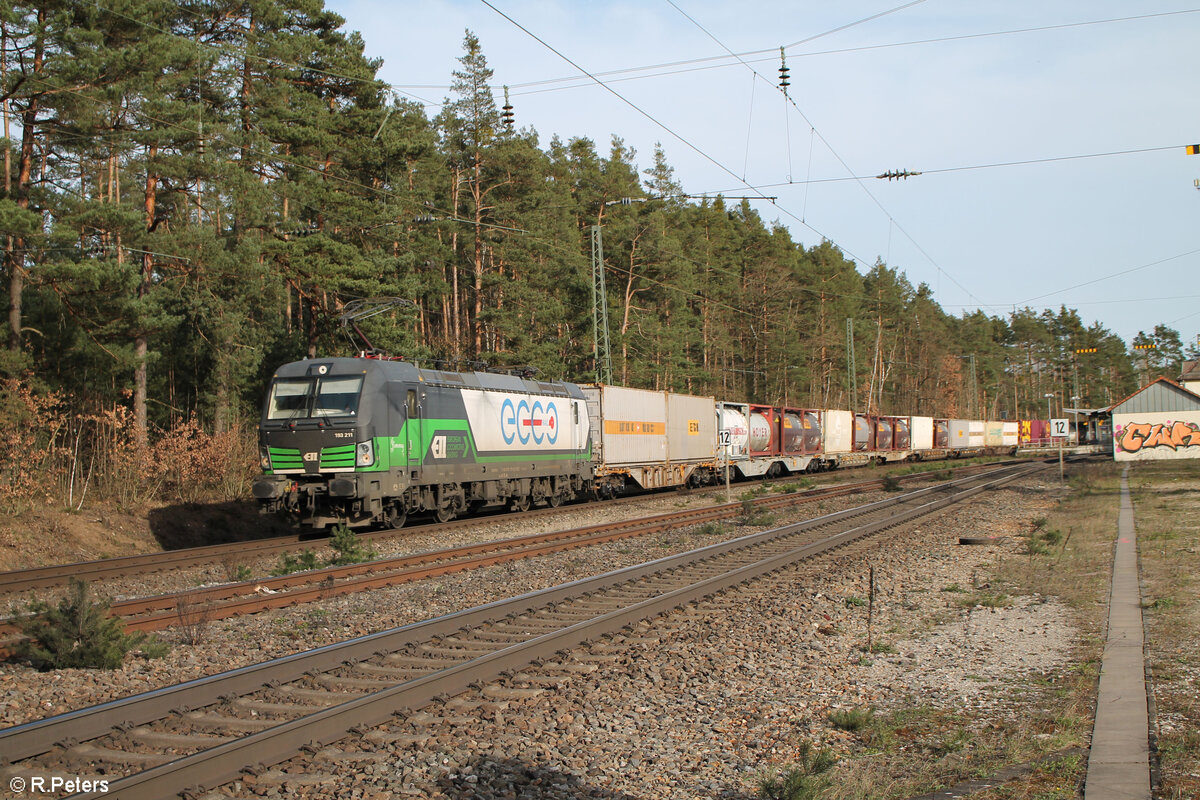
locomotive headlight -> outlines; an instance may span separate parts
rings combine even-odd
[[[260,446],[260,462],[262,470],[269,470],[271,466],[268,448],[265,446]]]
[[[366,441],[358,444],[356,450],[356,466],[371,466],[374,462],[373,441]]]

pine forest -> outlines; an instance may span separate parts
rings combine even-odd
[[[257,463],[255,429],[265,387],[277,365],[308,356],[355,355],[362,347],[341,319],[355,301],[386,296],[403,300],[357,323],[377,349],[428,365],[532,365],[544,377],[588,383],[600,375],[594,326],[593,259],[602,258],[613,383],[807,408],[848,408],[897,414],[1013,419],[1115,403],[1150,376],[1177,376],[1184,349],[1176,332],[1161,326],[1128,344],[1157,344],[1137,351],[1099,324],[1086,325],[1075,310],[1017,308],[1007,315],[947,314],[925,284],[913,286],[895,264],[856,265],[829,242],[802,243],[750,202],[686,196],[663,149],[636,154],[615,130],[610,141],[551,138],[511,122],[478,38],[466,31],[448,95],[436,116],[388,91],[360,38],[317,0],[113,0],[102,3],[18,0],[0,11],[0,98],[3,102],[4,172],[0,219],[8,313],[1,358],[0,479],[12,504],[49,496],[75,506],[90,492],[122,502],[244,496]]]

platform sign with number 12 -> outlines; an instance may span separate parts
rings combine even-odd
[[[1063,419],[1050,419],[1050,436],[1053,438],[1069,438],[1069,419],[1061,418]]]

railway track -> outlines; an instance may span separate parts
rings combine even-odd
[[[241,582],[112,602],[110,612],[124,619],[126,630],[149,632],[179,625],[205,623],[445,575],[669,530],[733,518],[745,512],[745,504],[737,502],[573,529],[460,546],[453,548]],[[884,486],[884,478],[804,491],[755,498],[748,503],[756,509],[771,510],[874,490]],[[13,624],[0,624],[0,652],[11,650],[20,630]],[[59,568],[50,568],[49,586],[59,583]],[[134,560],[155,570],[161,562],[147,562],[141,557]],[[102,571],[111,568],[106,562],[89,562]],[[29,576],[16,574],[15,581],[29,581]],[[189,564],[202,555],[184,556]],[[919,473],[897,479],[923,477]],[[36,588],[47,588],[46,584],[38,583]]]
[[[255,559],[271,557],[324,543],[325,539],[294,535],[103,559],[0,572],[0,595],[42,590],[66,584],[72,578],[91,582],[138,576],[162,571],[245,562]],[[505,511],[492,516],[478,516],[441,523],[432,522],[402,529],[360,532],[357,537],[366,544],[393,539],[411,532],[429,533],[455,530],[478,525],[482,520],[507,518]],[[817,500],[825,492],[839,492],[843,489],[869,490],[883,485],[883,477],[809,490],[804,494]],[[525,518],[566,513],[570,507],[546,508],[522,511]],[[604,501],[607,506],[644,501],[648,495],[636,495]],[[960,474],[993,466],[992,464],[945,467]],[[926,473],[914,473],[896,478],[902,482],[928,477]],[[801,475],[761,482],[767,485],[799,480]],[[716,492],[721,490],[705,486],[693,492]],[[736,486],[740,491],[755,484],[742,483]]]
[[[389,719],[407,717],[439,698],[455,695],[474,685],[497,697],[518,697],[535,689],[521,684],[516,673],[525,666],[647,618],[651,618],[941,509],[1043,467],[1039,463],[998,469],[855,508],[423,622],[0,731],[0,749],[13,764],[3,770],[3,780],[41,775],[104,775],[111,778],[107,792],[81,795],[129,798],[164,798],[215,786],[356,733],[376,742],[403,735],[388,729]]]

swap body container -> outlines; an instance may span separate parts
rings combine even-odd
[[[981,420],[970,420],[968,423],[968,446],[973,448],[984,447],[986,442],[986,423]]]
[[[824,422],[824,451],[826,455],[833,455],[851,452],[853,448],[854,416],[849,410],[824,410],[822,414]]]
[[[695,469],[701,466],[714,467],[717,461],[716,404],[712,398],[594,384],[582,386],[592,424],[592,453],[596,477],[623,475],[644,488],[657,488],[684,484]]]
[[[984,446],[989,447],[999,447],[1003,446],[1003,434],[1004,422],[995,420],[985,420]]]
[[[1023,420],[1019,421],[1018,442],[1020,446],[1039,446],[1049,442],[1049,424],[1047,420],[1033,419],[1035,420]]]
[[[930,417],[912,416],[910,420],[911,449],[918,452],[927,451],[934,449],[934,420]]]
[[[1019,443],[1019,439],[1018,422],[1007,422],[1003,422],[1002,441],[1002,446],[1007,447],[1016,447]]]
[[[967,420],[962,420],[952,419],[947,421],[949,434],[949,447],[956,450],[970,448],[969,423]]]

